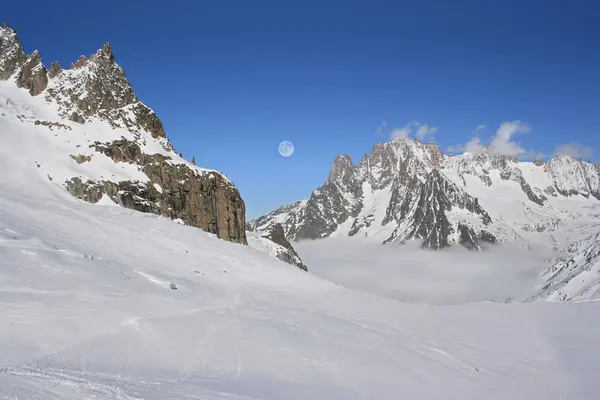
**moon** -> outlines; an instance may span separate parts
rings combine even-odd
[[[288,157],[292,155],[293,154],[295,149],[293,143],[289,141],[283,141],[279,144],[278,148],[279,154],[284,157]]]

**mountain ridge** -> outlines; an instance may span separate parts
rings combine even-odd
[[[327,180],[311,194],[310,198],[281,207],[248,223],[251,229],[262,230],[274,223],[281,223],[289,240],[316,239],[338,234],[352,236],[362,233],[368,236],[376,232],[384,243],[400,243],[414,239],[422,239],[424,247],[439,249],[457,242],[471,249],[480,248],[480,238],[485,242],[519,241],[522,231],[549,231],[569,217],[562,214],[575,214],[580,202],[597,203],[600,196],[600,166],[566,156],[557,156],[547,161],[523,162],[511,157],[487,153],[466,153],[458,156],[446,155],[433,143],[423,143],[416,139],[400,139],[385,143],[379,143],[355,165],[350,155],[340,155],[335,159]],[[524,213],[541,215],[540,221],[505,221],[493,204],[480,204],[484,197],[504,197],[508,194],[495,191],[506,186]],[[571,199],[573,204],[565,206]]]

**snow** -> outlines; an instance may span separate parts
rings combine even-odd
[[[147,180],[135,165],[115,163],[96,152],[91,161],[78,164],[70,155],[90,155],[88,143],[134,137],[127,130],[110,128],[104,121],[92,121],[83,125],[59,119],[56,105],[45,103],[42,96],[32,97],[9,82],[0,82],[0,171],[0,236],[0,399],[309,399],[538,399],[594,399],[600,390],[596,372],[600,366],[600,302],[498,304],[489,302],[440,306],[410,304],[345,288],[272,258],[263,249],[231,243],[173,220],[112,206],[108,198],[101,199],[102,206],[77,200],[61,187],[66,178]],[[34,124],[35,119],[62,123],[71,130]]]
[[[96,397],[119,399],[246,399],[250,398],[303,399],[309,397],[339,399],[380,398],[532,399],[593,398],[600,388],[594,373],[600,365],[600,349],[595,346],[600,328],[600,303],[477,304],[454,306],[422,306],[394,301],[345,289],[278,261],[258,250],[220,240],[199,230],[169,220],[116,207],[101,207],[70,199],[65,192],[32,174],[29,191],[16,179],[0,186],[0,310],[0,398],[22,398],[75,399]],[[12,157],[2,154],[0,166],[6,167]]]
[[[113,201],[105,192],[97,203],[95,203],[96,205],[113,206],[118,206],[118,204]]]

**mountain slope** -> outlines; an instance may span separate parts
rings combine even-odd
[[[550,237],[578,221],[598,221],[596,207],[600,206],[600,166],[565,156],[555,157],[549,161],[519,162],[514,159],[485,152],[476,154],[468,153],[454,157],[443,154],[435,144],[405,139],[376,144],[372,152],[355,165],[349,156],[337,156],[327,181],[313,192],[309,199],[282,207],[248,224],[250,228],[261,231],[276,223],[282,224],[289,240],[324,238],[334,235],[367,236],[384,243],[400,243],[415,239],[421,241],[424,247],[440,249],[456,243],[471,249],[479,249],[483,244],[508,242],[521,244],[525,248],[538,241],[549,243]]]
[[[245,204],[238,191],[230,180],[220,172],[200,168],[179,156],[166,138],[162,123],[155,113],[138,99],[123,71],[116,62],[109,43],[88,59],[82,56],[70,69],[63,69],[55,62],[47,71],[37,50],[31,56],[24,53],[16,33],[9,28],[0,28],[0,101],[3,135],[19,132],[21,143],[16,143],[14,137],[2,137],[2,143],[13,143],[16,151],[21,151],[27,162],[38,165],[39,173],[54,183],[65,187],[74,196],[94,204],[105,198],[122,206],[140,211],[162,215],[205,230],[227,240],[245,244]]]
[[[43,167],[62,153],[44,156],[39,167],[22,154],[46,155],[40,149],[54,145],[52,132],[35,135],[36,126],[19,121],[20,134],[6,133],[7,121],[2,118],[0,156],[0,179],[0,360],[0,398],[15,399],[295,399],[318,398],[355,400],[367,398],[532,399],[594,398],[600,390],[594,371],[599,367],[600,351],[596,345],[600,324],[598,302],[579,303],[479,304],[445,307],[411,305],[350,291],[276,260],[250,247],[219,240],[213,235],[152,213],[142,213],[117,206],[105,197],[95,205],[76,200],[60,185],[49,182]],[[119,174],[120,164],[112,170]]]
[[[551,301],[560,301],[584,299],[595,299],[600,298],[600,234],[595,234],[582,243],[577,243],[578,250],[575,250],[575,254],[560,261],[548,268],[543,275],[546,284],[530,300],[545,299]]]

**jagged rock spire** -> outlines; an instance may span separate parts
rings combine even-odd
[[[51,79],[58,75],[61,71],[62,73],[62,68],[58,62],[57,61],[53,61],[50,66],[49,70],[48,71],[48,77]]]
[[[108,58],[111,62],[115,62],[115,60],[112,49],[108,41],[106,42],[105,42],[103,47],[101,51],[102,55]]]
[[[350,179],[353,174],[354,170],[354,166],[351,156],[346,154],[337,156],[334,162],[327,181],[333,182],[338,181],[344,181]]]
[[[36,96],[43,92],[46,88],[48,83],[48,76],[46,68],[43,65],[39,52],[35,50],[22,67],[17,80],[17,85],[28,90],[32,96]]]
[[[5,28],[0,29],[0,80],[7,80],[27,61],[27,57],[24,52],[17,34],[5,24]]]

